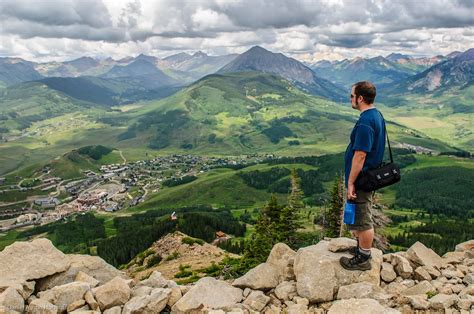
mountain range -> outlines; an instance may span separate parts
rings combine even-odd
[[[142,153],[144,148],[167,153],[179,152],[237,154],[243,152],[279,152],[283,154],[325,153],[343,151],[347,135],[340,130],[350,129],[356,117],[343,102],[348,103],[350,84],[361,79],[372,79],[378,86],[377,103],[389,106],[383,110],[393,122],[394,141],[440,151],[453,150],[449,143],[472,151],[474,129],[468,121],[472,116],[473,100],[473,49],[463,52],[456,52],[447,56],[421,59],[398,54],[366,59],[359,58],[334,62],[324,61],[310,67],[294,59],[256,46],[241,54],[216,57],[199,52],[192,55],[183,53],[162,59],[152,56],[141,55],[132,58],[96,60],[86,57],[67,62],[36,63],[14,58],[0,58],[0,77],[4,86],[0,89],[0,136],[9,142],[0,146],[6,156],[20,148],[31,156],[53,157],[79,145],[102,144]],[[82,122],[71,129],[74,123],[60,122],[78,116]],[[9,159],[7,163],[17,164],[18,160]],[[443,130],[428,126],[443,125]],[[23,145],[31,142],[44,144]],[[42,154],[35,153],[39,148]]]

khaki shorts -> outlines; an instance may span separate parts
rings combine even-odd
[[[355,223],[351,225],[347,225],[349,230],[365,231],[373,228],[372,207],[373,192],[366,192],[361,190],[356,192],[357,197],[354,201],[356,204],[356,208]]]

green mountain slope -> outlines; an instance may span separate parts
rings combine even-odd
[[[258,152],[271,152],[291,155],[306,154],[320,154],[344,151],[350,131],[357,118],[357,112],[329,101],[313,97],[300,91],[287,81],[278,76],[256,72],[243,72],[224,75],[217,74],[208,76],[167,99],[152,103],[128,115],[128,119],[123,120],[128,129],[118,136],[118,140],[124,145],[140,142],[152,149],[157,149],[164,153],[172,153],[178,150],[206,154],[234,154]],[[422,134],[394,124],[389,126],[393,140],[425,146],[437,150],[450,149],[447,145],[435,140],[425,138]],[[114,120],[113,116],[106,118]]]

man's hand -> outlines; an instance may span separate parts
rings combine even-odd
[[[355,200],[357,196],[355,190],[355,185],[353,184],[348,184],[347,195],[347,199],[350,200]]]

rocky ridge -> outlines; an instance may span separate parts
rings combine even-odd
[[[474,313],[474,240],[459,244],[454,252],[450,252],[441,257],[418,241],[405,252],[383,254],[379,249],[372,249],[372,269],[368,271],[346,271],[338,263],[340,256],[349,256],[346,250],[356,242],[347,238],[329,239],[295,251],[281,242],[274,246],[266,262],[259,265],[243,276],[232,281],[225,281],[205,276],[194,284],[178,286],[174,281],[165,279],[160,272],[154,271],[149,278],[140,281],[131,279],[96,256],[76,255],[66,255],[57,250],[48,239],[37,239],[30,242],[17,242],[5,248],[0,254],[0,313],[105,313],[109,314],[152,313],[295,313]]]

